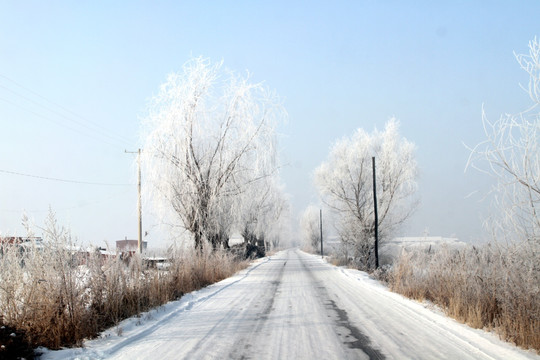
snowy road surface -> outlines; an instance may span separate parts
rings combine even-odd
[[[291,249],[258,261],[249,268],[232,277],[151,312],[139,319],[129,319],[100,338],[86,343],[84,348],[45,352],[43,359],[268,359],[540,359],[536,354],[518,349],[499,340],[495,335],[468,328],[422,305],[390,292],[363,273],[331,266],[318,257]]]

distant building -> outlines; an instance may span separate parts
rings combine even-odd
[[[21,252],[23,251],[40,250],[43,248],[43,241],[41,237],[0,237],[0,250],[0,251],[4,252],[1,248],[8,247],[14,247],[18,248]]]
[[[137,252],[138,250],[138,240],[128,240],[127,238],[124,240],[120,240],[116,241],[116,252],[119,253],[130,253]],[[143,251],[147,249],[147,242],[143,240]]]
[[[18,245],[28,243],[41,243],[43,238],[39,237],[0,237],[0,244],[5,244]]]

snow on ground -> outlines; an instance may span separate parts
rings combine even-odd
[[[420,237],[397,237],[383,243],[380,247],[380,264],[391,264],[396,261],[403,252],[416,252],[433,253],[440,250],[443,247],[456,250],[463,249],[469,245],[455,238],[447,238],[439,236],[424,236]]]
[[[256,261],[247,269],[226,280],[185,296],[181,299],[144,314],[139,318],[132,318],[105,332],[98,339],[86,341],[83,348],[44,352],[42,359],[207,359],[222,358],[241,359],[429,359],[540,359],[534,352],[522,350],[500,340],[494,334],[470,328],[453,320],[424,304],[409,300],[388,290],[362,272],[331,266],[319,257],[291,249]]]

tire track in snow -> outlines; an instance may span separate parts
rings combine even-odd
[[[238,340],[233,344],[232,351],[227,358],[234,359],[251,359],[251,354],[247,353],[251,348],[252,339],[258,336],[273,308],[278,289],[281,284],[286,265],[289,258],[289,251],[287,251],[283,264],[279,269],[277,280],[272,281],[270,289],[260,298],[264,301],[263,310],[258,315],[258,320],[255,324],[251,332],[252,336]]]
[[[105,355],[109,357],[117,353],[125,347],[142,339],[148,336],[180,314],[190,310],[196,305],[204,302],[220,293],[226,289],[234,285],[248,277],[251,272],[271,260],[271,257],[267,257],[261,262],[248,268],[244,275],[228,284],[223,286],[217,285],[218,289],[207,295],[202,296],[198,298],[196,295],[184,305],[182,305],[177,309],[173,311],[165,317],[161,319],[156,323],[148,327],[146,327],[138,333],[131,336],[121,341],[105,351]],[[206,289],[217,286],[216,284],[210,286]],[[182,302],[182,299],[178,300]]]
[[[315,286],[320,299],[324,299],[323,304],[327,311],[333,315],[333,320],[335,324],[337,334],[344,345],[351,349],[359,350],[370,359],[377,360],[385,359],[385,356],[377,349],[372,346],[372,342],[369,337],[363,334],[361,330],[352,324],[346,311],[338,307],[335,301],[330,298],[328,290],[323,282],[316,279],[310,267],[306,265],[302,256],[297,253],[298,259]]]
[[[424,310],[423,306],[413,300],[408,299],[399,294],[390,292],[385,289],[380,289],[374,288],[370,290],[392,303],[393,310],[409,321],[421,324],[426,328],[431,329],[434,334],[438,334],[441,338],[452,339],[457,346],[463,348],[467,348],[468,352],[475,355],[478,359],[494,360],[498,359],[479,349],[476,344],[473,344],[461,336],[459,332],[453,331],[446,326],[437,322],[431,317],[431,313],[426,314],[422,311],[415,311],[415,309],[411,309],[411,305],[418,305],[420,310]],[[365,281],[360,277],[356,277],[340,268],[340,273],[349,279],[360,282]],[[396,299],[401,298],[406,300],[406,305]],[[444,320],[452,322],[452,319],[445,317]],[[372,305],[368,304],[366,305],[372,308]],[[481,341],[480,337],[477,338]]]
[[[367,333],[373,334],[373,338],[384,344],[383,349],[394,357],[407,357],[414,352],[417,359],[448,358],[448,351],[453,354],[453,358],[459,358],[492,360],[496,359],[525,358],[530,357],[517,354],[515,349],[498,343],[499,339],[495,337],[491,339],[482,330],[472,329],[446,316],[425,308],[422,304],[391,291],[367,277],[365,273],[358,273],[331,265],[320,259],[311,255],[305,254],[304,256],[311,259],[345,280],[345,282],[335,280],[331,283],[332,293],[344,296],[339,302],[345,309],[355,309],[357,325]],[[430,341],[423,342],[420,351],[418,340],[422,336]],[[329,271],[324,277],[328,280],[334,278]],[[419,330],[421,334],[414,332]]]
[[[363,273],[331,266],[318,257],[291,249],[261,261],[233,277],[184,297],[179,304],[169,303],[166,313],[154,312],[155,320],[144,322],[140,328],[129,329],[129,338],[100,339],[83,350],[68,349],[65,357],[45,357],[60,359],[110,359],[156,358],[171,359],[179,358],[194,359],[224,358],[245,359],[375,359],[384,357],[399,359],[409,358],[414,359],[540,359],[501,342],[494,336],[469,328],[388,290]]]

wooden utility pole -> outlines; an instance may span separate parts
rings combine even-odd
[[[142,226],[142,205],[141,182],[141,150],[139,147],[138,152],[138,206],[138,239],[138,243],[139,253],[142,254],[143,250]]]
[[[141,183],[141,150],[139,148],[137,152],[127,151],[124,152],[129,153],[137,153],[138,173],[138,204],[137,202],[138,208],[138,248],[139,254],[142,254],[143,250],[142,224],[142,206]]]
[[[322,223],[322,209],[320,209],[320,234],[321,252],[321,258],[323,258],[323,240]]]
[[[373,191],[374,209],[375,225],[374,223],[375,249],[375,264],[376,270],[379,266],[378,249],[378,214],[377,207],[376,186],[376,176],[375,157],[372,157],[373,180]]]

